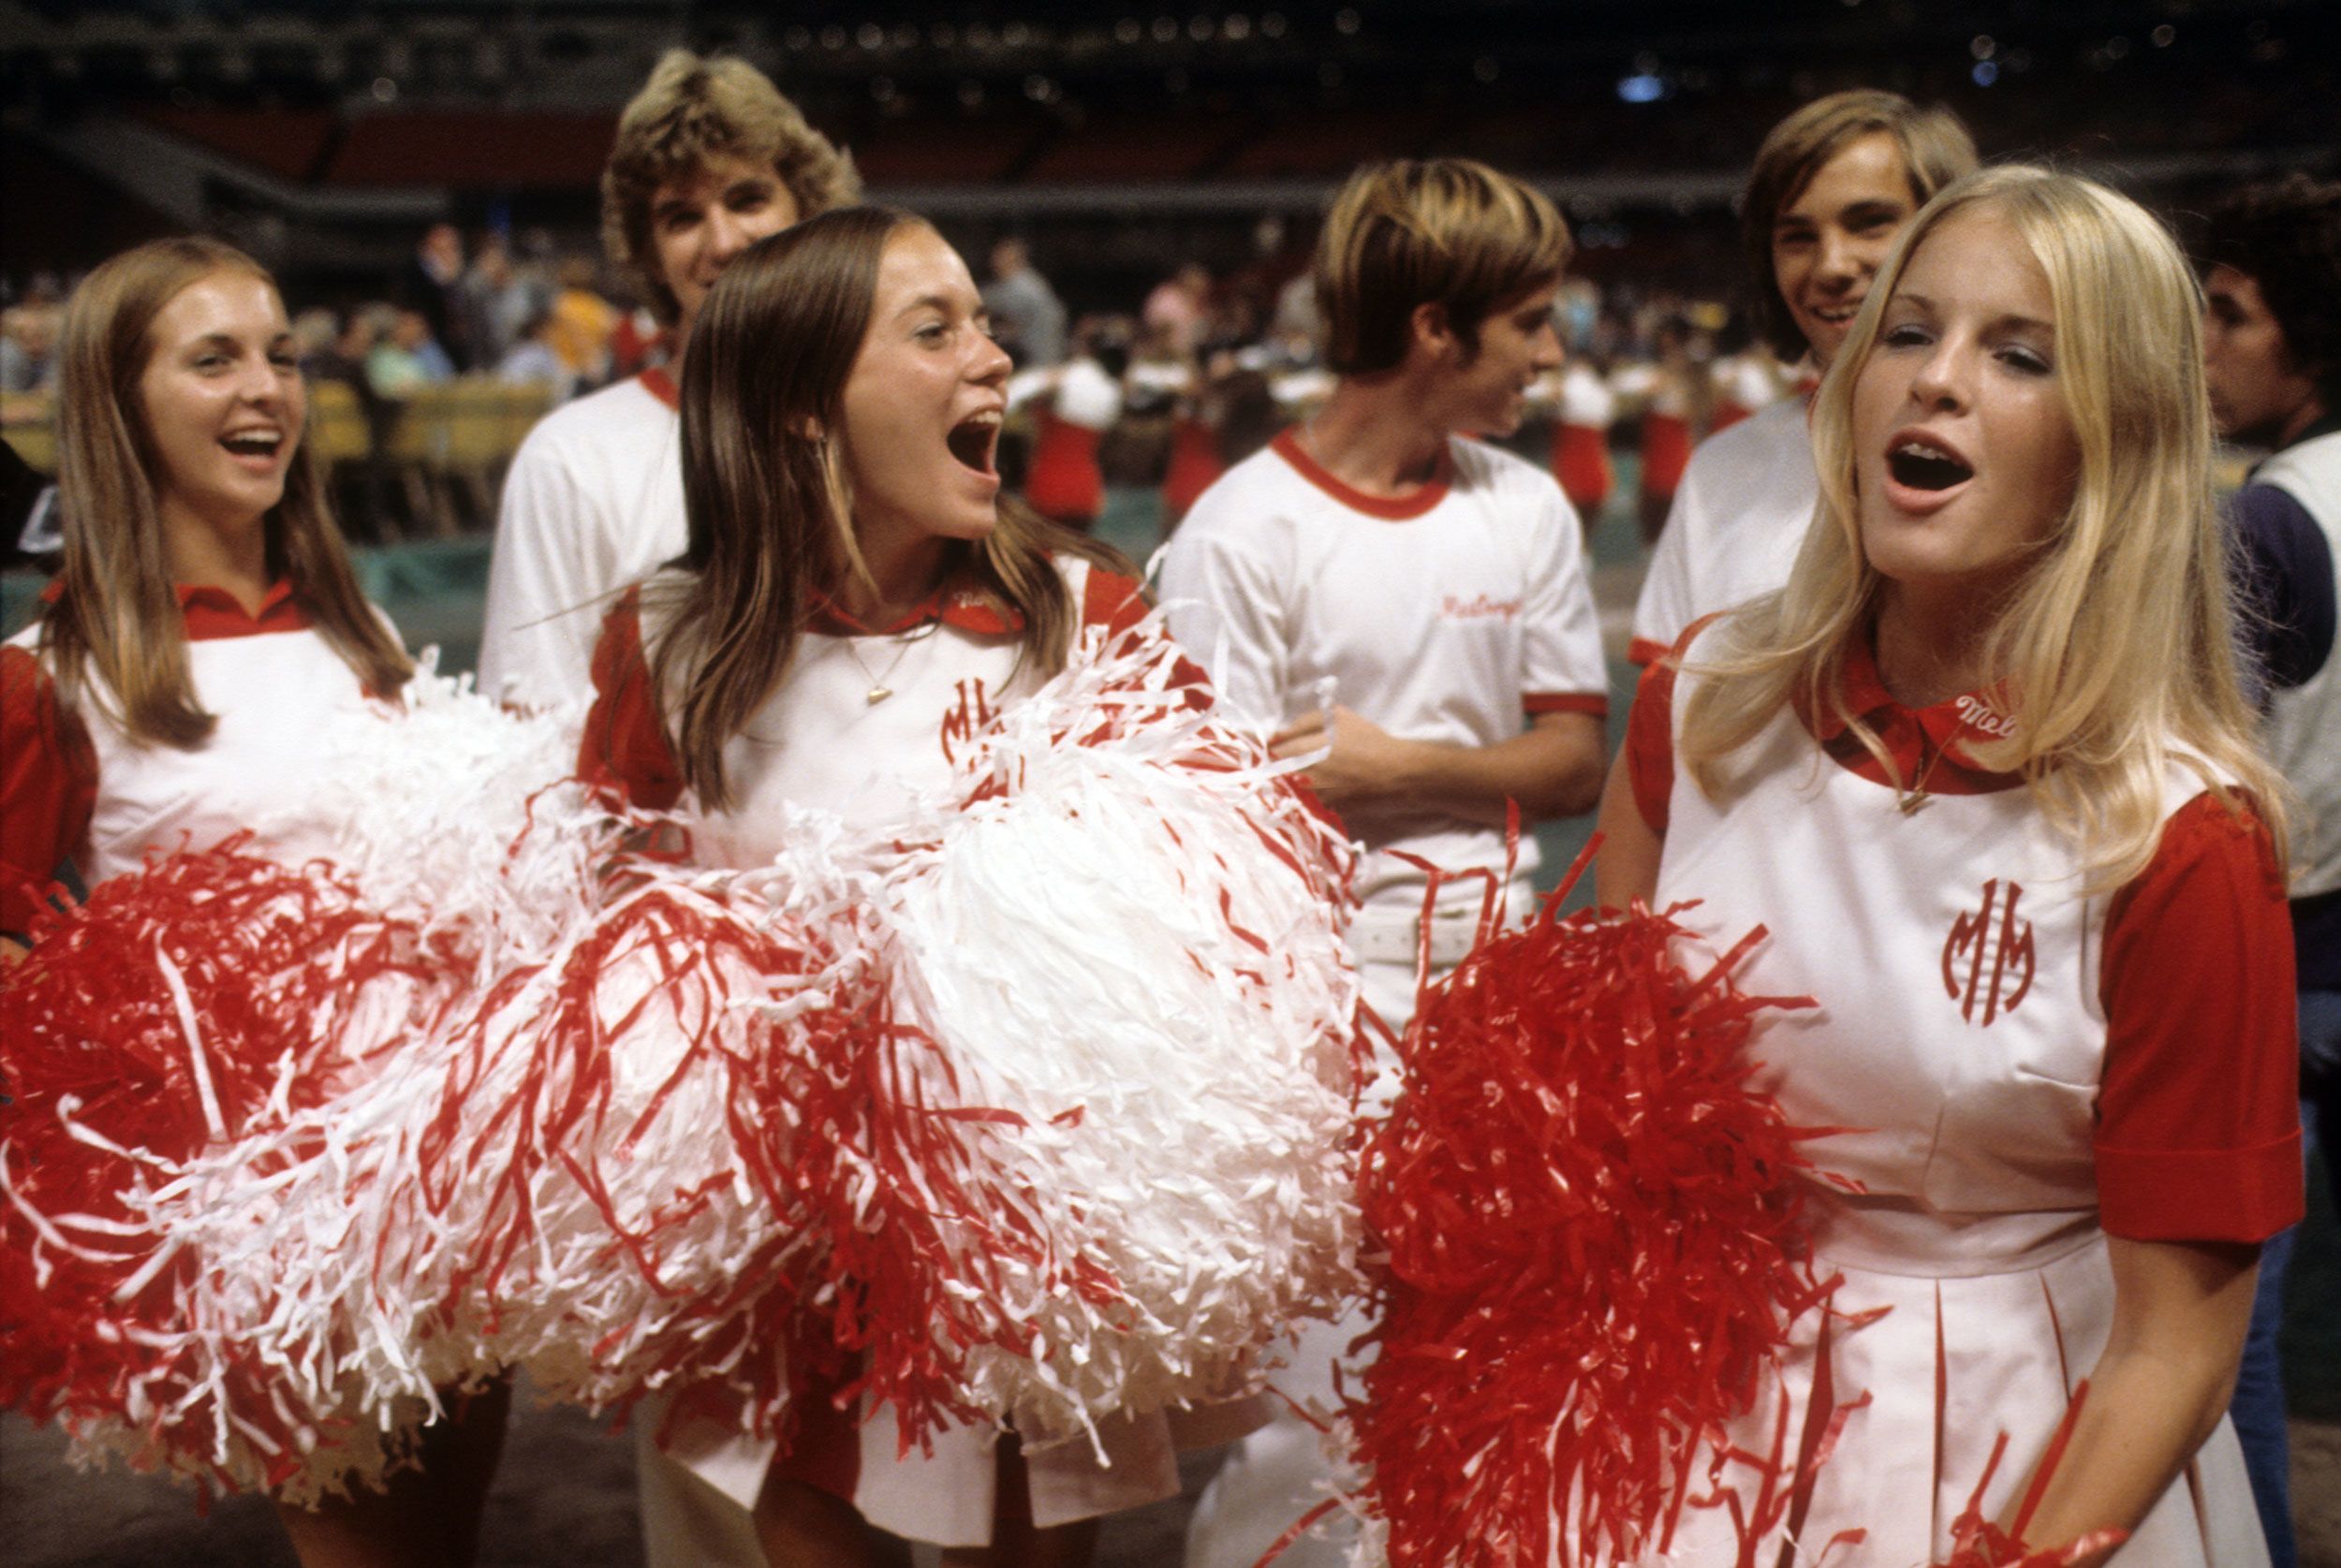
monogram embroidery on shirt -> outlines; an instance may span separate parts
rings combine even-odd
[[[2034,931],[2031,921],[2018,919],[2017,905],[2023,891],[2020,884],[1991,879],[1983,885],[1980,912],[1964,912],[1955,917],[1942,950],[1941,971],[1948,996],[1959,1002],[1963,1019],[1987,1028],[2000,1015],[2013,1011],[2028,993],[2034,977]]]
[[[938,738],[946,761],[956,767],[958,759],[958,749],[996,717],[996,711],[990,704],[983,681],[979,677],[956,682],[957,704],[945,712]]]

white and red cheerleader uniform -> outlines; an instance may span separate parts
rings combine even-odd
[[[1806,399],[1793,398],[1773,403],[1721,434],[1710,437],[1692,453],[1651,556],[1634,614],[1629,657],[1644,667],[1662,656],[1693,622],[1784,586],[1818,503],[1818,482],[1813,458]]]
[[[218,721],[210,738],[191,750],[135,740],[108,714],[109,699],[62,707],[54,678],[38,650],[38,627],[28,628],[0,647],[0,931],[26,933],[56,870],[69,859],[90,887],[140,866],[149,854],[209,848],[240,829],[269,828],[255,850],[292,865],[327,847],[324,823],[309,837],[298,818],[313,761],[310,746],[330,724],[369,702],[360,677],[317,630],[288,581],[271,585],[256,616],[222,588],[181,585],[176,591],[184,627],[188,673],[196,703]]]
[[[1589,364],[1573,360],[1561,374],[1558,396],[1558,416],[1553,431],[1552,459],[1554,474],[1567,498],[1590,526],[1614,487],[1614,470],[1609,448],[1610,429],[1616,418],[1617,396]]]
[[[687,545],[677,388],[665,370],[655,368],[553,410],[530,430],[505,478],[492,560],[479,663],[479,690],[497,701],[541,711],[591,697],[590,665],[600,624],[616,593],[680,555]]]
[[[1220,430],[1200,409],[1184,409],[1173,417],[1169,457],[1161,491],[1165,529],[1179,525],[1195,503],[1227,470],[1220,451]]]
[[[1364,495],[1324,470],[1287,431],[1205,492],[1161,555],[1161,597],[1175,637],[1211,675],[1223,709],[1264,727],[1280,727],[1311,710],[1346,705],[1399,738],[1483,748],[1518,736],[1539,712],[1606,713],[1607,679],[1578,520],[1552,476],[1527,462],[1475,440],[1450,437],[1434,478],[1410,495],[1393,499]],[[1395,1031],[1412,1015],[1426,875],[1403,857],[1415,855],[1449,872],[1505,871],[1503,832],[1428,813],[1353,813],[1346,824],[1368,847],[1356,885],[1363,906],[1351,931],[1365,998]],[[1188,1537],[1189,1568],[1246,1568],[1321,1496],[1331,1473],[1317,1429],[1284,1409],[1229,1456],[1200,1503]],[[1338,1325],[1310,1326],[1275,1385],[1288,1396],[1332,1407],[1333,1361],[1368,1324],[1356,1314]],[[1451,884],[1430,920],[1434,965],[1448,967],[1464,956],[1480,905],[1481,883]],[[1278,1560],[1287,1568],[1331,1568],[1347,1561],[1347,1546],[1333,1539],[1303,1539]],[[1522,904],[1538,860],[1533,839],[1522,836],[1512,897]]]
[[[694,858],[709,866],[744,869],[768,863],[778,848],[779,803],[817,806],[856,826],[880,822],[950,777],[952,754],[991,713],[1037,689],[1043,678],[1023,656],[1020,620],[975,592],[948,584],[896,625],[869,629],[830,610],[803,633],[783,682],[724,750],[738,803],[721,814],[694,812],[651,689],[640,595],[627,593],[608,618],[592,667],[596,696],[582,742],[581,773],[648,810],[682,809],[692,826]],[[931,1453],[897,1458],[896,1423],[883,1406],[860,1422],[808,1399],[797,1442],[779,1460],[781,1473],[849,1501],[871,1523],[908,1538],[949,1546],[989,1542],[996,1487],[995,1430],[964,1426],[943,1431]],[[636,1417],[648,1532],[657,1561],[758,1563],[746,1516],[775,1451],[773,1443],[702,1428],[673,1432],[669,1451],[658,1449],[659,1414]],[[1047,1528],[1172,1496],[1179,1485],[1164,1418],[1099,1422],[1111,1465],[1100,1466],[1083,1441],[1027,1452],[1033,1520]],[[1135,583],[1077,560],[1058,564],[1087,624],[1125,630],[1146,613]]]
[[[1034,446],[1023,497],[1042,517],[1085,532],[1095,524],[1104,506],[1104,481],[1097,456],[1104,433],[1119,418],[1123,395],[1117,383],[1094,359],[1077,359],[1051,373],[1054,396],[1037,410]]]
[[[2104,1348],[2115,1309],[2106,1241],[2259,1242],[2302,1213],[2289,936],[2282,884],[2266,832],[2248,809],[2231,813],[2189,772],[2172,768],[2159,844],[2146,869],[2118,890],[2083,897],[2071,843],[2048,825],[2017,776],[1985,771],[1968,750],[2012,722],[1973,694],[1913,712],[1887,694],[1865,640],[1848,653],[1847,705],[1878,733],[1909,786],[1899,790],[1840,722],[1785,710],[1734,759],[1745,791],[1717,805],[1673,768],[1676,719],[1698,678],[1661,663],[1645,673],[1627,740],[1635,800],[1664,843],[1656,904],[1701,901],[1675,916],[1717,950],[1760,923],[1771,932],[1736,975],[1749,994],[1818,997],[1818,1008],[1770,1015],[1749,1050],[1790,1122],[1843,1130],[1806,1145],[1814,1164],[1861,1183],[1858,1194],[1814,1184],[1816,1276],[1840,1275],[1826,1341],[1841,1438],[1818,1474],[1800,1537],[1806,1559],[1848,1529],[1868,1534],[1825,1554],[1845,1568],[1897,1568],[1942,1561],[2002,1431],[2010,1444],[1980,1504],[1984,1520],[2004,1517]],[[2225,1419],[2112,1561],[2140,1568],[2267,1562],[2234,1434]],[[1814,1409],[1819,1312],[1794,1324],[1788,1362],[1729,1436],[1749,1455],[1772,1455],[1783,1398],[1789,1464]],[[1745,1561],[1727,1508],[1686,1510],[1671,1561]],[[1722,1476],[1752,1502],[1758,1467],[1734,1461]],[[1701,625],[1677,649],[1693,666],[1715,634]]]
[[[1689,388],[1679,374],[1661,368],[1655,373],[1651,391],[1640,418],[1640,493],[1649,503],[1668,502],[1675,494],[1691,454],[1695,438]]]

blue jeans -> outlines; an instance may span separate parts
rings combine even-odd
[[[2289,1498],[2289,1448],[2278,1343],[2284,1314],[2285,1278],[2296,1238],[2296,1228],[2271,1239],[2263,1248],[2249,1328],[2231,1408],[2270,1549],[2272,1568],[2296,1568],[2297,1553]],[[2341,1133],[2341,991],[2307,990],[2299,997],[2302,1058],[2302,1116],[2304,1159],[2312,1157],[2322,1137]],[[2328,1178],[2341,1208],[2341,1150],[2328,1150]]]

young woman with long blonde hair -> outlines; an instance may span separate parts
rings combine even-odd
[[[2141,1565],[2266,1561],[2225,1406],[2246,1322],[2259,1244],[2301,1213],[2280,784],[2256,752],[2235,669],[2221,541],[2212,505],[2197,290],[2162,226],[2128,200],[2079,178],[2014,167],[1966,177],[1931,200],[1883,266],[1815,405],[1821,502],[1786,590],[1692,630],[1648,674],[1602,811],[1604,901],[1703,900],[1677,917],[1720,949],[1759,923],[1771,931],[1739,977],[1751,993],[1819,999],[1769,1021],[1750,1049],[1792,1121],[1840,1130],[1807,1148],[1860,1189],[1814,1189],[1818,1275],[1840,1275],[1831,1309],[1801,1320],[1778,1385],[1761,1393],[1719,1478],[1752,1499],[1755,1456],[1845,1423],[1790,1526],[1809,1557],[1845,1530],[1868,1532],[1832,1555],[1848,1567],[1947,1561],[1973,1490],[1991,1473],[1975,1517],[2052,1548],[2111,1527],[2129,1538],[2083,1557]],[[1692,1509],[1675,1544],[1681,1561],[1735,1546],[1728,1509]]]
[[[306,394],[285,310],[272,277],[246,255],[217,242],[184,237],[147,243],[98,266],[78,289],[66,311],[60,388],[64,561],[35,623],[0,649],[0,952],[22,953],[60,867],[68,862],[88,886],[139,868],[149,854],[208,847],[240,830],[271,825],[256,848],[290,862],[309,855],[299,809],[316,761],[307,749],[334,715],[397,694],[414,670],[394,632],[361,592],[305,441]],[[278,1510],[305,1568],[369,1568],[471,1561],[508,1396],[500,1386],[464,1403],[466,1414],[425,1432],[421,1468],[396,1475],[389,1492]]]

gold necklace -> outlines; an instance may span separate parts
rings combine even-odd
[[[842,639],[849,655],[870,683],[865,695],[865,705],[875,706],[893,695],[893,689],[886,683],[906,654],[911,645],[932,635],[940,625],[939,620],[931,620],[917,632],[896,638],[896,652],[882,672],[873,673],[860,654],[859,638],[848,637]]]
[[[1935,766],[1943,754],[1943,748],[1937,746],[1930,748],[1926,732],[1921,725],[1919,730],[1920,749],[1924,759],[1912,784],[1907,788],[1898,788],[1896,805],[1900,813],[1907,816],[1915,814],[1930,803],[1931,798],[1926,786]]]

